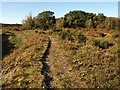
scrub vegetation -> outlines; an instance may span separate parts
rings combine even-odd
[[[120,31],[119,33],[120,27],[120,19],[118,18],[104,16],[104,14],[100,13],[98,15],[78,10],[74,10],[64,15],[64,17],[59,18],[55,18],[54,12],[50,11],[46,11],[40,12],[37,16],[33,17],[30,15],[24,20],[22,25],[16,24],[12,25],[8,24],[3,24],[2,29],[2,53],[3,55],[1,63],[2,63],[2,72],[1,70],[2,75],[0,78],[2,81],[2,87],[5,88],[44,88],[48,89],[53,88],[103,88],[107,89],[111,88],[116,89],[120,88],[119,84],[120,72],[119,68],[120,52],[119,43],[120,45]]]

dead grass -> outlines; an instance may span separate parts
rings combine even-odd
[[[4,87],[7,88],[14,88],[12,87],[17,88],[41,88],[42,83],[44,76],[40,74],[41,68],[42,70],[42,65],[39,60],[40,60],[46,48],[47,40],[48,42],[47,38],[44,38],[47,36],[41,36],[43,35],[36,34],[32,31],[28,32],[20,32],[18,36],[21,34],[21,35],[26,36],[25,39],[24,43],[22,45],[21,44],[19,48],[14,50],[13,53],[12,53],[8,56],[4,58],[3,62],[2,75],[4,76],[9,75],[9,76],[6,77],[8,78],[4,78],[2,79],[3,89]],[[12,72],[10,76],[9,74],[11,72]]]
[[[41,62],[39,62],[43,54],[46,49],[46,46],[48,41],[46,37],[50,36],[51,41],[51,45],[48,64],[50,65],[50,74],[53,78],[52,85],[52,87],[59,88],[120,88],[118,80],[119,80],[120,76],[119,67],[118,69],[119,63],[119,57],[117,49],[119,49],[118,44],[120,43],[119,40],[119,35],[118,37],[114,37],[114,35],[119,32],[114,31],[97,29],[97,30],[92,29],[90,30],[78,30],[78,32],[81,32],[87,37],[87,42],[82,44],[74,40],[75,41],[70,41],[66,39],[61,39],[60,35],[54,33],[50,30],[51,31],[38,31],[40,30],[32,31],[16,31],[14,32],[18,38],[18,44],[20,40],[21,42],[20,46],[17,50],[16,48],[13,53],[12,53],[3,60],[3,75],[5,75],[12,71],[16,67],[17,67],[13,75],[4,80],[3,81],[3,87],[12,87],[41,88],[43,87],[41,87],[44,76],[40,73],[42,66]],[[93,40],[94,39],[98,39],[102,41],[105,40],[114,44],[114,45],[104,49],[97,47],[92,44]],[[102,32],[106,34],[106,36],[104,37],[100,37],[97,32]],[[77,33],[76,29],[71,29],[71,34]],[[63,30],[68,30],[68,28],[67,28]]]

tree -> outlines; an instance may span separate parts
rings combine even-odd
[[[64,15],[64,27],[73,28],[83,27],[84,28],[85,27],[94,28],[92,27],[96,28],[96,27],[100,28],[104,28],[104,25],[105,21],[104,23],[106,16],[105,18],[104,14],[100,13],[98,13],[98,15],[91,13],[87,13],[83,11],[77,10],[73,10],[75,11],[70,11],[70,12]]]
[[[94,23],[93,27],[96,28],[96,27],[99,28],[104,28],[105,26],[104,27],[106,16],[105,17],[103,13],[98,13],[98,15],[95,15],[93,18]]]
[[[87,13],[87,20],[92,19],[93,19],[94,15],[95,16],[97,15],[92,13]]]
[[[98,19],[100,23],[104,21],[105,21],[105,17],[103,13],[98,13]]]
[[[90,19],[86,21],[86,27],[92,28],[93,26],[93,21],[94,20]]]
[[[76,10],[75,11],[71,11],[68,13],[64,15],[64,27],[73,28],[81,27],[85,27],[85,23],[86,19],[87,19],[86,14],[84,11]]]
[[[56,22],[55,16],[53,16],[54,14],[54,12],[50,11],[44,11],[40,13],[39,13],[36,18],[38,19],[40,23],[40,27],[44,28],[42,29],[47,29],[51,27],[53,27]]]

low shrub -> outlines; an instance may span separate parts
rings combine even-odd
[[[72,33],[71,35],[70,30],[67,30],[60,32],[60,37],[61,35],[62,39],[66,39],[70,40],[74,39],[72,37]]]
[[[96,39],[94,40],[93,41],[93,45],[103,49],[109,48],[108,47],[113,45],[114,44],[107,42],[109,41],[101,41]]]
[[[61,32],[62,30],[63,29],[58,29],[54,28],[51,30],[55,33]]]
[[[105,37],[107,35],[102,32],[98,32],[98,35],[102,37]]]
[[[83,33],[81,32],[79,33],[78,33],[77,37],[79,42],[86,42],[87,39],[85,35],[81,34]]]
[[[111,44],[107,41],[102,41],[101,43],[100,41],[99,48],[100,48],[104,49],[109,47],[110,45]]]
[[[54,32],[56,32],[56,29],[54,28],[51,30]]]
[[[100,44],[100,40],[94,39],[93,42],[94,47],[95,46],[99,46]]]

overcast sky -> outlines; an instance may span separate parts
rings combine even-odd
[[[49,10],[54,12],[56,17],[59,18],[57,17],[62,17],[67,13],[70,11],[75,10],[81,10],[86,12],[90,12],[98,14],[99,13],[104,13],[104,15],[110,17],[110,16],[113,17],[118,17],[118,2],[2,2],[1,4],[0,2],[0,6],[3,6],[1,7],[0,8],[2,11],[2,13],[0,17],[0,22],[5,23],[21,23],[22,20],[28,15],[30,14],[28,13],[32,13],[32,17],[37,16],[37,14],[43,11]]]

